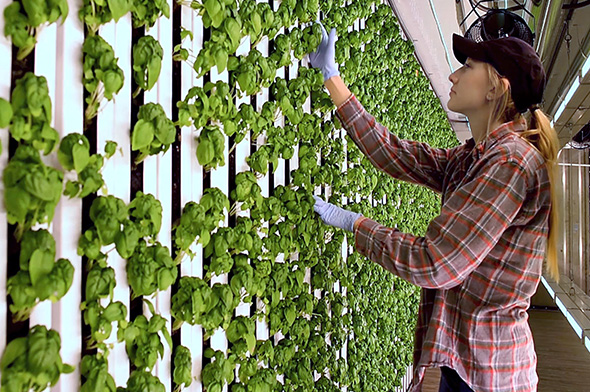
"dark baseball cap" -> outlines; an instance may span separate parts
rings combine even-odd
[[[511,95],[516,107],[519,112],[524,112],[532,106],[541,103],[546,83],[546,75],[540,59],[533,47],[521,39],[514,37],[507,37],[480,42],[476,42],[456,34],[453,34],[453,52],[458,61],[463,64],[468,57],[491,64],[501,75],[509,80],[511,87]]]

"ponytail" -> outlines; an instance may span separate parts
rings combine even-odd
[[[551,206],[549,222],[549,229],[546,252],[546,270],[557,283],[559,280],[559,272],[557,255],[560,211],[561,201],[557,160],[559,149],[559,142],[557,134],[546,115],[536,107],[530,109],[532,114],[526,131],[520,133],[520,137],[536,148],[544,158],[549,177],[551,198]],[[511,97],[510,87],[504,90],[500,74],[487,62],[489,81],[495,88],[503,90],[503,94],[497,99],[488,122],[488,133],[491,125],[497,120],[502,123],[521,120],[522,116],[517,110]]]
[[[559,151],[559,141],[555,131],[546,115],[539,109],[533,108],[530,124],[530,129],[522,133],[521,137],[537,148],[545,160],[545,164],[547,168],[550,183],[551,195],[551,208],[549,224],[549,233],[546,251],[547,270],[553,279],[557,282],[559,281],[559,272],[557,255],[559,226],[559,209],[561,206],[561,201],[559,185],[560,180],[558,172],[557,160]]]

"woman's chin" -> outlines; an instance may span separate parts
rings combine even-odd
[[[461,109],[449,101],[449,103],[447,105],[448,109],[453,112],[461,114],[464,114]]]

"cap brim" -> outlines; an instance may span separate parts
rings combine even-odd
[[[456,58],[460,63],[464,64],[467,58],[471,58],[482,61],[486,61],[485,53],[482,49],[479,44],[472,40],[466,38],[457,34],[453,34],[453,51]]]

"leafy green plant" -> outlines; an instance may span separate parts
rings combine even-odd
[[[243,254],[238,254],[233,256],[234,266],[232,269],[232,274],[230,282],[230,286],[235,297],[239,297],[243,303],[248,303],[252,302],[252,297],[255,295],[262,295],[264,289],[262,283],[263,280],[257,274],[255,275],[254,269],[248,262],[249,259],[247,255]]]
[[[87,26],[92,35],[96,34],[100,25],[106,24],[112,20],[118,21],[123,16],[129,12],[134,8],[134,0],[84,0],[83,5],[80,9],[78,15],[79,19]]]
[[[194,256],[193,252],[189,249],[199,236],[198,242],[205,246],[209,243],[212,231],[219,226],[220,222],[225,219],[224,210],[229,212],[229,201],[226,195],[217,188],[208,188],[204,192],[199,203],[189,202],[184,206],[180,219],[173,229],[173,240],[175,245],[179,251],[176,260],[180,261],[186,252],[192,257]]]
[[[12,119],[13,113],[11,103],[0,97],[0,128],[4,128],[8,127]]]
[[[234,345],[233,352],[236,352],[235,347],[243,343],[244,348],[248,350],[242,350],[244,355],[246,351],[253,355],[254,353],[257,343],[256,338],[256,329],[255,320],[249,317],[239,316],[232,320],[226,332],[227,340]]]
[[[82,385],[79,392],[91,392],[99,390],[106,392],[116,392],[117,388],[114,379],[108,372],[108,363],[106,355],[97,354],[95,355],[85,355],[82,359],[80,366],[81,375],[87,380]]]
[[[89,213],[89,215],[95,226],[97,235],[102,245],[108,245],[114,243],[117,236],[121,230],[121,226],[128,217],[128,209],[123,200],[111,195],[106,196],[100,196],[95,199],[92,204]]]
[[[242,20],[236,11],[236,4],[235,0],[209,0],[202,3],[196,0],[190,3],[191,8],[196,9],[203,17],[203,26],[211,28],[211,36],[210,40],[204,42],[203,47],[197,55],[193,64],[194,70],[198,73],[198,77],[202,76],[214,66],[217,66],[219,73],[223,72],[226,68],[229,56],[235,53],[241,42],[243,35],[243,30]],[[185,55],[182,58],[186,60],[189,57]]]
[[[188,38],[192,41],[194,37],[192,31],[185,28],[181,26],[181,30],[180,35],[181,39],[181,43],[174,46],[173,51],[173,57],[172,55],[174,61],[188,61],[192,51],[183,47],[184,41]]]
[[[300,60],[307,54],[314,52],[320,44],[322,37],[321,27],[316,23],[314,23],[302,30],[297,27],[292,28],[290,35],[290,40],[293,44],[293,55]],[[303,3],[299,1],[297,7],[299,7]]]
[[[236,57],[232,57],[228,62],[228,70],[233,71],[230,75],[232,84],[237,83],[241,92],[247,95],[253,95],[260,91],[261,87],[269,87],[275,78],[277,66],[276,63],[263,56],[257,49],[253,49],[245,56],[241,55]]]
[[[20,145],[4,170],[3,179],[5,188],[4,197],[4,203],[7,214],[7,219],[10,224],[19,224],[15,235],[19,238],[23,231],[28,229],[37,223],[48,223],[52,221],[56,206],[61,196],[63,177],[63,173],[44,164],[41,159],[38,151],[30,146]]]
[[[200,135],[197,138],[198,144],[196,154],[199,164],[203,166],[205,170],[215,169],[219,166],[225,166],[225,160],[224,156],[225,148],[225,137],[218,126],[206,126],[202,128]]]
[[[155,238],[160,231],[162,219],[162,204],[152,195],[138,191],[135,198],[130,203],[128,207],[132,221],[136,224],[141,237],[150,237]]]
[[[269,60],[274,62],[278,68],[282,67],[289,66],[293,60],[291,58],[292,46],[289,34],[281,34],[276,35],[274,42],[274,50],[270,56],[269,55]]]
[[[105,340],[111,336],[114,321],[117,323],[119,330],[126,327],[127,323],[126,319],[127,313],[127,308],[123,303],[118,301],[109,303],[105,308],[98,300],[88,302],[84,302],[81,307],[84,323],[90,327],[90,337],[87,344],[90,349],[98,347],[106,350]]]
[[[14,339],[7,344],[0,363],[0,369],[2,373],[1,383],[2,389],[10,392],[35,390],[40,391],[56,384],[61,374],[73,372],[74,367],[63,363],[60,355],[61,341],[59,334],[53,330],[48,330],[44,325],[36,325],[30,329],[27,336]]]
[[[241,209],[246,210],[262,202],[263,197],[262,197],[260,185],[258,185],[256,177],[253,172],[247,171],[238,173],[235,180],[236,188],[230,192],[231,199],[237,202],[241,202]],[[236,208],[232,208],[232,214]]]
[[[118,60],[115,56],[113,49],[103,38],[97,35],[88,35],[85,40],[82,49],[84,57],[83,70],[83,83],[90,96],[86,98],[87,108],[85,112],[85,119],[88,121],[97,115],[101,101],[105,98],[112,101],[114,94],[118,93],[124,84],[124,75],[122,69],[117,65]]]
[[[119,387],[117,388],[117,392],[142,392],[146,391],[155,392],[165,392],[166,390],[164,386],[159,379],[148,372],[144,370],[134,370],[131,374],[127,382],[127,388]]]
[[[231,57],[236,51],[240,44],[242,37],[247,36],[251,38],[252,46],[256,46],[263,36],[273,39],[280,27],[281,20],[277,19],[268,3],[257,3],[251,0],[239,2],[239,10],[235,0],[208,0],[204,2],[195,1],[183,3],[198,11],[203,17],[203,23],[205,27],[211,27],[211,39],[204,43],[194,62],[193,67],[200,78],[214,66],[218,67],[218,72],[223,72],[228,67]],[[180,54],[180,59],[188,60],[188,52],[178,47],[174,50]],[[286,11],[289,7],[283,7]]]
[[[88,140],[84,135],[77,133],[72,133],[65,136],[61,141],[58,152],[58,159],[60,163],[65,170],[75,170],[78,174],[87,166],[90,156],[89,152],[90,146]]]
[[[149,27],[153,27],[155,23],[162,15],[170,19],[170,8],[168,2],[165,0],[135,0],[133,3],[132,13],[133,21],[133,27],[136,28],[143,26]]]
[[[295,8],[295,14],[299,20],[301,22],[305,23],[310,22],[315,20],[319,11],[319,0],[304,0],[302,1],[297,1]]]
[[[183,101],[176,102],[179,110],[179,120],[178,122],[180,126],[190,126],[192,119],[192,123],[197,130],[207,124],[208,120],[212,116],[212,112],[210,111],[209,98],[203,88],[196,86],[190,89]]]
[[[148,237],[152,243],[160,230],[162,218],[162,207],[160,202],[151,195],[138,192],[135,197],[127,207],[123,201],[111,195],[97,197],[91,205],[89,215],[95,225],[83,233],[78,241],[78,254],[87,256],[90,260],[102,260],[107,257],[101,252],[101,246],[109,245],[114,243],[119,254],[124,258],[130,258],[134,253],[139,243],[146,245],[141,238]],[[167,267],[170,263],[164,255],[170,251],[156,243],[155,248],[150,250],[142,249],[144,253],[135,260],[139,264],[145,263],[151,257],[156,257],[158,264],[164,263]],[[138,284],[137,288],[142,285]]]
[[[52,113],[52,108],[46,79],[42,76],[37,76],[28,71],[21,79],[17,80],[11,98],[12,111],[13,113],[10,125],[10,132],[13,138],[20,142],[26,143],[41,151],[46,155],[53,151],[59,139],[57,131],[51,127]]]
[[[0,97],[0,128],[4,128],[8,127],[12,119],[13,113],[12,107],[10,103],[4,99]],[[2,146],[0,142],[0,154],[2,151]]]
[[[163,49],[159,42],[152,36],[147,35],[140,38],[133,47],[133,76],[135,81],[138,86],[136,90],[133,94],[133,98],[137,96],[141,90],[150,91],[155,84],[160,74],[163,55]],[[163,3],[168,6],[166,2]]]
[[[103,298],[112,298],[115,285],[116,285],[114,269],[106,266],[106,262],[104,260],[93,264],[88,273],[86,278],[85,297],[86,302],[94,301]]]
[[[204,257],[211,257],[211,263],[203,268],[207,269],[206,279],[210,279],[214,275],[218,276],[230,272],[234,264],[233,255],[242,252],[249,252],[252,258],[261,253],[262,246],[262,242],[260,238],[253,234],[253,223],[250,219],[243,217],[238,217],[235,228],[220,228],[212,235],[211,240],[204,249]]]
[[[184,346],[180,345],[175,347],[174,352],[173,361],[174,365],[173,380],[177,387],[176,386],[175,392],[181,391],[179,390],[190,386],[193,380],[192,373],[192,359],[190,350]]]
[[[211,126],[219,126],[223,125],[223,132],[228,136],[233,135],[237,129],[237,125],[235,119],[237,112],[234,102],[234,98],[231,92],[228,84],[222,81],[214,83],[210,82],[206,83],[204,87],[194,87],[190,89],[184,100],[177,103],[179,110],[179,115],[178,126],[189,126],[192,124],[197,130],[209,124],[213,124]]]
[[[7,37],[10,36],[14,45],[19,48],[16,59],[21,60],[28,56],[33,49],[37,41],[37,36],[40,30],[46,25],[54,23],[61,18],[63,24],[68,14],[69,9],[67,0],[22,0],[13,2],[5,8],[4,13],[5,24],[4,27],[4,33]]]
[[[204,352],[204,356],[213,360],[203,368],[201,377],[202,377],[203,386],[210,392],[221,392],[225,384],[230,382],[234,379],[235,359],[232,357],[226,358],[225,354],[221,351],[216,351],[208,347]]]
[[[90,337],[88,341],[88,347],[91,348],[99,347],[106,351],[106,346],[103,342],[109,338],[112,332],[113,323],[116,322],[119,327],[125,327],[127,324],[126,317],[128,312],[126,306],[120,302],[112,302],[113,296],[113,291],[116,284],[114,270],[106,265],[106,261],[104,258],[96,262],[92,262],[86,278],[85,295],[85,300],[81,305],[84,323],[90,327]],[[106,358],[103,360],[97,357],[89,357],[89,363],[95,364],[101,368],[106,365]],[[98,374],[89,370],[98,381],[103,376],[103,370],[97,370]],[[100,300],[109,298],[112,301],[104,307]],[[96,381],[92,381],[88,388]],[[97,253],[101,253],[98,248]]]
[[[65,136],[60,143],[58,151],[58,159],[60,163],[65,170],[75,170],[78,176],[77,181],[68,180],[65,187],[64,195],[72,198],[77,196],[83,198],[95,192],[104,187],[105,183],[101,173],[104,163],[104,157],[100,154],[96,154],[90,155],[90,148],[88,140],[84,135],[76,133],[72,133]],[[110,141],[105,145],[105,153],[107,158],[113,155],[116,149],[117,143]]]
[[[251,0],[241,1],[240,5],[239,14],[243,22],[243,29],[245,34],[250,36],[253,46],[257,45],[264,36],[268,36],[269,39],[273,39],[281,26],[282,19],[276,18],[268,3],[261,3]]]
[[[31,311],[37,303],[49,299],[54,303],[64,296],[72,284],[74,268],[68,260],[64,259],[55,260],[56,251],[53,236],[46,230],[42,229],[37,231],[26,231],[22,237],[21,250],[19,261],[20,270],[7,280],[7,292],[13,301],[10,307],[16,321],[20,321],[29,317]]]
[[[203,2],[197,1],[192,1],[185,3],[198,12],[203,18],[203,24],[206,28],[210,27],[219,28],[224,20],[228,12],[225,12],[236,8],[236,0],[207,0]]]
[[[138,370],[151,370],[156,363],[158,356],[163,359],[164,351],[164,347],[160,339],[159,332],[163,335],[169,347],[172,348],[172,341],[168,330],[166,326],[166,319],[155,313],[153,306],[149,301],[143,301],[147,303],[153,316],[148,320],[144,315],[137,316],[136,319],[123,328],[119,328],[117,335],[120,342],[124,341],[127,353],[131,362],[136,366]]]
[[[140,240],[134,252],[129,258],[126,265],[127,277],[128,281],[133,293],[133,297],[152,295],[158,290],[165,290],[176,281],[178,272],[174,261],[170,255],[169,249],[157,242],[153,245],[148,246],[144,240]]]
[[[80,363],[80,372],[86,380],[82,385],[79,392],[91,392],[99,390],[106,392],[116,392],[117,386],[113,377],[109,374],[107,357],[105,355],[98,354],[94,355],[85,355]]]
[[[138,163],[144,160],[148,155],[156,155],[162,152],[166,152],[176,139],[176,129],[173,122],[167,117],[161,105],[156,103],[148,103],[140,107],[138,115],[138,120],[133,129],[131,137],[132,146],[132,150],[140,152],[134,162]]]
[[[76,197],[85,198],[85,197],[102,189],[106,194],[106,188],[102,173],[104,162],[103,156],[100,154],[93,154],[88,159],[88,163],[78,174],[78,180],[76,181],[68,180],[65,187],[64,195],[71,198]]]
[[[235,297],[229,285],[217,283],[212,287],[205,281],[197,277],[185,277],[180,277],[178,290],[172,297],[172,303],[171,312],[175,320],[173,329],[177,330],[184,321],[192,325],[198,324],[202,325],[205,331],[205,337],[209,338],[218,327],[227,328],[231,321],[233,311],[239,303],[239,298]]]

